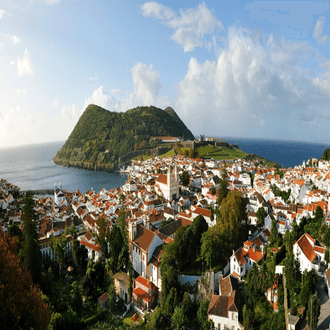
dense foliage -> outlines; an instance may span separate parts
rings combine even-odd
[[[150,137],[157,136],[171,136],[184,137],[187,139],[195,139],[190,131],[180,119],[171,107],[164,110],[152,106],[148,107],[140,107],[123,112],[112,112],[95,105],[89,105],[84,112],[64,145],[54,158],[54,162],[59,164],[66,165],[70,162],[72,165],[84,167],[111,169],[123,159],[119,158],[132,152],[131,157],[135,155],[134,151],[141,149],[151,148],[156,146],[155,141]]]
[[[326,149],[325,149],[321,158],[319,158],[327,161],[330,160],[330,149],[328,148]]]
[[[17,237],[6,236],[0,227],[0,298],[0,329],[46,329],[49,321],[49,309],[47,304],[43,302],[42,294],[39,288],[33,284],[31,274],[25,268],[17,255]]]

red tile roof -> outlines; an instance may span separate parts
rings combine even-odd
[[[139,247],[145,251],[147,251],[151,243],[156,235],[157,234],[148,229],[143,226],[139,225],[137,227],[137,234],[135,240],[134,238],[134,243],[139,246]]]
[[[86,246],[88,248],[92,249],[96,251],[100,251],[99,250],[98,246],[95,245],[90,243],[83,240],[79,242],[81,243],[79,244]]]
[[[305,234],[303,234],[298,240],[295,244],[297,244],[310,262],[313,262],[316,256],[316,254],[314,251],[313,247],[307,238]]]
[[[133,294],[137,295],[140,298],[146,301],[150,300],[148,299],[150,298],[148,293],[142,289],[140,288],[136,288],[133,290]]]

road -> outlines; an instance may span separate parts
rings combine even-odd
[[[320,314],[318,322],[317,329],[315,330],[322,330],[329,329],[330,327],[330,301],[327,294],[326,289],[325,283],[323,278],[320,278],[317,285],[318,291],[318,297],[320,298],[321,308]]]

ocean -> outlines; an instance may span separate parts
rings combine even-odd
[[[61,185],[64,190],[75,191],[78,189],[84,193],[92,188],[96,191],[100,191],[103,187],[109,190],[123,185],[127,179],[127,175],[123,175],[118,173],[109,173],[81,170],[56,166],[52,163],[52,159],[65,142],[52,143],[24,146],[5,149],[0,149],[0,179],[5,179],[9,182],[14,184],[24,190],[54,189],[54,184]],[[329,144],[313,143],[294,141],[288,141],[261,139],[233,138],[232,137],[220,137],[224,140],[232,144],[237,143],[240,149],[249,153],[253,153],[279,163],[282,167],[293,167],[302,163],[312,157],[319,158],[322,154],[324,150],[330,146]]]
[[[80,170],[72,168],[60,167],[52,163],[52,159],[61,148],[64,142],[50,143],[16,147],[5,149],[0,149],[0,179],[5,179],[9,182],[18,186],[23,190],[53,189],[55,184],[59,185],[61,183],[63,190],[74,191],[79,190],[84,193],[92,188],[96,191],[100,191],[103,187],[108,190],[122,186],[127,181],[127,175],[123,175],[118,173],[110,173]]]
[[[330,144],[308,142],[296,141],[289,141],[277,140],[244,138],[224,137],[220,138],[231,144],[238,144],[239,149],[245,152],[255,154],[268,159],[268,160],[278,162],[281,167],[293,167],[297,165],[301,165],[302,163],[310,158],[320,158],[326,148],[330,148]]]

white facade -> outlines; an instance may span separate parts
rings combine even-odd
[[[213,321],[215,329],[220,330],[235,330],[239,329],[240,330],[245,328],[239,323],[238,318],[238,313],[229,311],[229,317],[223,317],[211,314],[209,314],[209,319]]]

